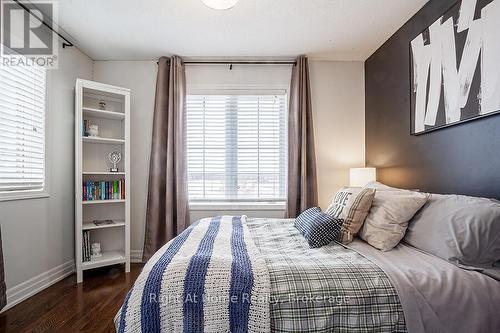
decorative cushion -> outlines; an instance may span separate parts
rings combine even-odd
[[[360,231],[359,236],[371,245],[383,251],[388,251],[395,247],[405,235],[409,220],[413,217],[418,210],[428,201],[429,194],[405,190],[377,190],[371,208],[363,226]],[[431,233],[434,231],[430,230],[427,232]]]
[[[420,190],[418,189],[403,189],[389,186],[384,184],[377,181],[372,181],[365,185],[365,188],[372,188],[378,190],[408,190],[416,192],[420,192]]]
[[[328,244],[334,240],[338,240],[340,229],[343,221],[321,212],[321,211],[317,206],[306,210],[297,217],[295,221],[295,226],[302,234],[306,239],[311,248],[318,248]]]
[[[415,216],[410,222],[404,241],[410,245],[462,267],[480,268],[495,267],[500,259],[500,203],[495,200],[458,195],[447,195],[431,194],[428,202]]]
[[[359,231],[368,213],[375,195],[375,189],[355,187],[344,187],[336,193],[330,205],[325,212],[333,217],[343,219],[344,223],[342,224],[340,241],[345,244],[352,242],[353,238]]]
[[[392,187],[389,186],[377,181],[372,181],[365,185],[365,188],[372,188],[378,190],[403,190],[403,189]]]

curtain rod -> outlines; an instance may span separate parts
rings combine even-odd
[[[297,63],[294,61],[186,61],[183,63],[188,64],[225,64],[232,65],[230,64],[238,65],[243,64],[241,65],[265,64],[277,64],[290,65],[294,65]]]
[[[25,5],[18,0],[12,0],[31,15],[37,19],[45,26],[50,30],[55,33],[64,41],[62,45],[64,47],[62,48],[68,47],[72,47],[75,45],[71,42],[65,37],[57,31],[48,23],[31,12],[31,10]]]
[[[220,65],[218,64],[225,65],[261,65],[259,64],[266,65],[276,64],[281,65],[296,65],[296,61],[184,61],[184,64],[201,64]]]

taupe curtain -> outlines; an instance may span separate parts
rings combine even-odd
[[[287,216],[291,218],[295,217],[301,213],[305,209],[316,206],[318,201],[316,167],[313,123],[308,60],[304,55],[297,58],[296,63],[292,70],[292,74],[290,90],[289,115],[288,126],[288,147],[289,151],[288,164],[288,179]]]
[[[189,214],[188,205],[185,133],[185,97],[186,93],[185,68],[181,58],[174,56],[170,59],[164,57],[160,58],[158,64],[151,153],[150,162],[148,195],[143,260],[148,260],[158,249],[185,229],[189,224]]]
[[[0,229],[0,311],[6,304],[7,299],[6,294],[6,288],[4,270],[3,251],[1,235],[1,227]]]

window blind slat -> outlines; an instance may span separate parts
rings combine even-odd
[[[45,110],[46,76],[45,69],[34,67],[9,67],[0,65],[0,193],[40,190],[44,188],[45,178]]]

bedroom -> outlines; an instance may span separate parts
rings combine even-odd
[[[0,331],[10,332],[161,332],[351,332],[500,332],[500,148],[500,0],[384,0],[370,1],[230,0],[98,1],[71,0],[1,1],[0,128]]]

